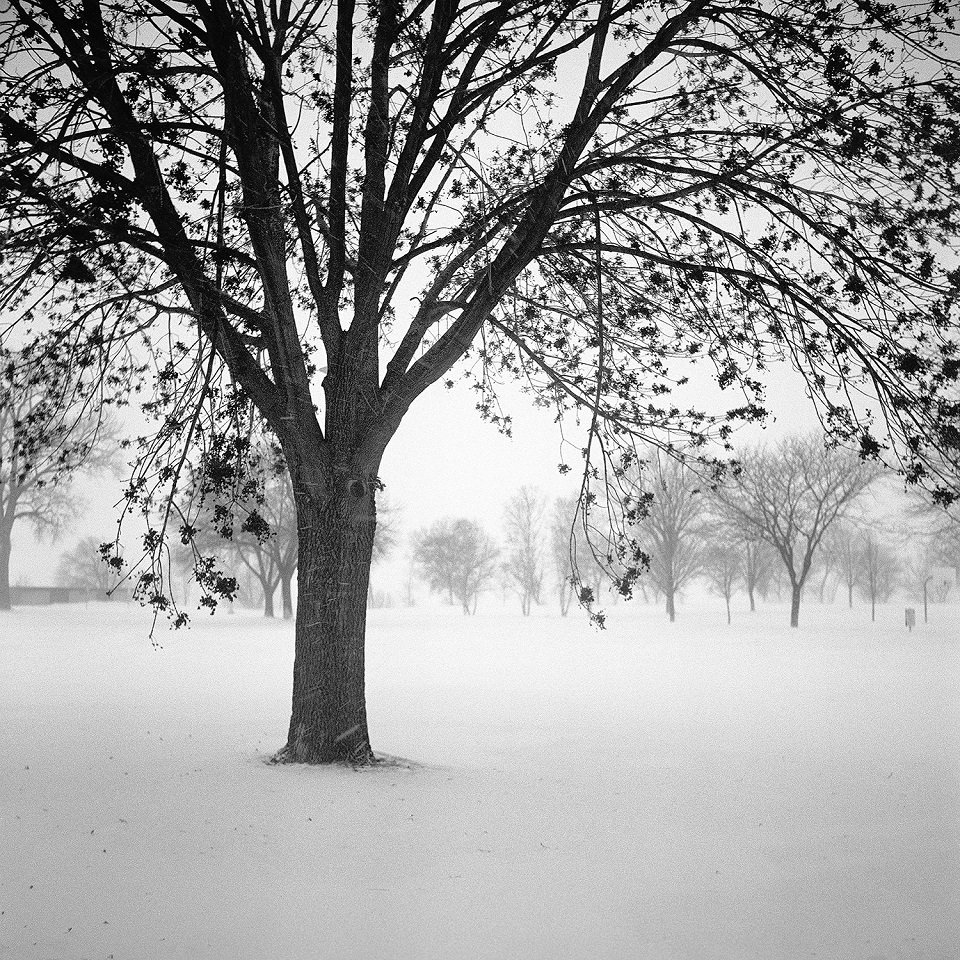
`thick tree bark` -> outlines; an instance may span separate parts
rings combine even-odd
[[[792,584],[791,599],[791,613],[790,626],[794,628],[798,627],[800,603],[802,590],[802,584]]]
[[[357,765],[374,762],[369,740],[365,702],[364,649],[368,590],[375,524],[375,510],[372,487],[362,480],[331,482],[329,495],[321,501],[305,491],[294,476],[298,519],[299,565],[292,713],[286,746],[277,757],[277,761],[317,763],[345,762]]]
[[[9,565],[11,549],[10,531],[0,530],[0,610],[10,610],[11,606]]]
[[[729,626],[732,623],[731,619],[730,596],[725,596],[726,605],[727,621]]]
[[[675,591],[671,588],[666,589],[666,609],[670,622],[675,622]]]
[[[748,592],[750,611],[755,613],[755,592],[753,586],[748,586]]]

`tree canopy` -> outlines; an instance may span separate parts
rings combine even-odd
[[[4,206],[5,299],[27,313],[40,300],[61,297],[66,324],[80,322],[73,302],[127,304],[116,338],[172,312],[195,323],[216,367],[222,364],[288,446],[316,443],[322,459],[345,441],[374,464],[414,398],[472,349],[482,386],[502,372],[538,383],[546,402],[596,409],[600,425],[631,434],[671,425],[701,431],[709,420],[664,398],[676,379],[669,358],[704,354],[724,385],[743,385],[751,399],[731,406],[744,416],[756,414],[758,368],[784,352],[799,362],[835,431],[856,437],[868,451],[892,429],[913,474],[930,469],[925,450],[956,450],[954,384],[960,362],[950,326],[960,275],[943,249],[955,239],[959,101],[947,44],[953,28],[947,5],[797,2],[780,4],[674,3],[305,3],[15,0],[0,33],[0,192]],[[162,384],[198,388],[195,366],[204,350],[184,336],[157,375]],[[869,420],[828,393],[834,384],[864,390],[882,409],[879,439],[868,434]],[[322,419],[314,415],[311,379],[327,367]],[[309,436],[291,437],[292,422],[310,424]]]

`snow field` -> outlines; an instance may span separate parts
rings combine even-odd
[[[864,611],[806,604],[799,631],[788,631],[782,607],[738,614],[728,629],[717,601],[686,605],[673,626],[653,606],[614,607],[608,631],[598,635],[575,611],[565,620],[543,612],[528,619],[487,606],[475,619],[436,609],[370,611],[368,704],[374,749],[412,762],[363,771],[268,765],[265,761],[285,740],[292,657],[292,626],[244,613],[198,618],[190,632],[157,632],[163,649],[151,649],[140,610],[107,604],[15,610],[0,621],[0,957],[11,960],[587,960],[955,960],[960,954],[960,631],[948,607],[934,607],[931,625],[905,633],[901,607],[884,609],[873,627]]]

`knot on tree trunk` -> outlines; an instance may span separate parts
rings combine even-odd
[[[343,482],[343,488],[344,492],[347,496],[357,500],[364,498],[368,492],[368,484],[362,479],[348,477]]]

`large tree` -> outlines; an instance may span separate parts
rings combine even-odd
[[[737,473],[715,492],[715,498],[726,527],[751,534],[769,544],[779,556],[791,587],[791,627],[798,627],[801,597],[816,556],[827,532],[850,512],[857,499],[877,477],[879,467],[848,451],[828,448],[819,434],[789,437],[772,447],[756,447],[744,456]]]
[[[949,248],[956,236],[955,168],[960,156],[959,102],[941,34],[953,23],[942,0],[902,7],[863,0],[728,3],[719,0],[500,2],[261,2],[257,0],[10,0],[0,28],[0,193],[4,238],[3,301],[28,320],[40,300],[88,347],[148,336],[169,354],[156,368],[159,440],[146,446],[129,492],[140,506],[177,486],[188,451],[244,424],[208,413],[219,403],[254,405],[283,448],[296,499],[300,554],[292,714],[283,759],[371,761],[364,694],[365,609],[381,458],[412,403],[470,353],[484,412],[503,421],[491,393],[499,376],[528,378],[544,403],[584,410],[586,479],[594,483],[618,468],[619,447],[664,429],[698,438],[760,414],[757,369],[785,353],[797,361],[833,430],[879,452],[866,407],[874,411],[914,478],[929,472],[929,450],[945,451],[946,467],[932,481],[948,486],[960,435],[952,387],[959,370],[950,325],[960,279]],[[711,417],[668,394],[697,355],[715,367],[721,387],[740,387],[732,407]],[[169,606],[161,575],[150,569],[145,590],[157,608]],[[156,552],[167,533],[165,520],[145,541]]]

